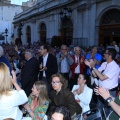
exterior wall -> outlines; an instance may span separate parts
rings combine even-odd
[[[106,10],[113,8],[119,8],[120,6],[120,1],[116,0],[102,0],[104,1],[96,0],[97,1],[88,0],[90,1],[84,0],[76,2],[71,0],[65,0],[65,2],[51,0],[52,1],[49,0],[48,2],[46,1],[45,0],[43,4],[41,0],[37,2],[41,2],[35,6],[24,12],[19,14],[20,15],[15,16],[14,20],[14,24],[17,26],[20,20],[26,24],[23,27],[23,32],[25,28],[29,23],[31,25],[31,29],[32,33],[31,37],[32,42],[40,40],[40,32],[39,28],[41,23],[44,22],[46,26],[46,29],[47,33],[46,38],[52,38],[52,36],[56,35],[60,35],[60,20],[59,15],[58,13],[66,6],[72,8],[72,13],[71,20],[73,24],[73,38],[78,38],[80,39],[79,44],[83,46],[87,46],[91,45],[98,44],[99,23],[99,22],[101,18],[102,14],[106,12]],[[25,44],[26,34],[23,34],[22,40],[23,40]],[[34,16],[35,14],[35,18]]]
[[[11,36],[14,32],[14,27],[12,23],[13,21],[14,16],[19,13],[23,11],[21,7],[20,6],[12,5],[7,4],[7,5],[0,6],[0,33],[3,33],[3,36],[5,36],[5,31],[6,27],[8,30],[8,35],[7,40],[9,43],[12,39],[11,38]]]

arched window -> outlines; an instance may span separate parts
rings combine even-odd
[[[100,25],[104,25],[117,24],[119,23],[120,25],[120,10],[117,9],[113,9],[108,11],[104,14],[102,15],[104,16],[102,16]]]
[[[29,43],[30,45],[31,41],[31,30],[30,26],[27,26],[26,31],[26,35],[27,43]]]
[[[119,43],[120,37],[120,10],[118,9],[111,9],[109,10],[103,14],[100,20],[100,28],[99,39],[99,43],[101,43],[105,45],[109,45],[114,41],[116,41],[116,43]]]
[[[73,24],[70,18],[65,18],[67,19],[62,19],[61,24],[61,36],[63,40],[63,43],[69,46],[72,42],[73,34]]]
[[[46,43],[46,26],[43,22],[40,26],[40,40],[42,43]]]

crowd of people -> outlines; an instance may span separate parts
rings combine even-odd
[[[0,106],[0,120],[56,120],[73,120],[80,119],[86,119],[81,115],[92,108],[92,103],[96,104],[96,107],[100,109],[102,115],[104,106],[108,106],[106,113],[108,115],[107,120],[120,120],[120,96],[119,92],[117,97],[115,93],[119,90],[120,76],[120,46],[116,45],[115,40],[111,46],[102,47],[104,46],[94,46],[84,49],[79,46],[71,47],[62,44],[60,48],[54,47],[54,48],[46,44],[42,44],[36,43],[29,45],[27,45],[3,44],[0,47]]]

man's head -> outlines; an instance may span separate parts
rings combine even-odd
[[[92,49],[92,53],[96,54],[97,52],[97,46],[93,46]]]
[[[33,57],[33,54],[34,56],[33,50],[27,49],[25,52],[25,59],[28,60],[32,57]]]
[[[110,48],[106,49],[106,50],[104,54],[104,58],[107,60],[112,59],[110,60],[114,60],[116,56],[116,50],[113,48]]]
[[[66,52],[68,52],[68,47],[66,45],[62,45],[61,48],[61,53],[64,54]]]
[[[47,54],[49,49],[48,45],[41,45],[40,48],[40,54],[44,56]]]
[[[77,47],[74,47],[74,52],[76,56],[79,56],[81,52],[81,50],[79,46],[75,46]]]

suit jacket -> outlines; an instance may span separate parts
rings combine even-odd
[[[34,83],[36,83],[34,82],[38,80],[39,64],[38,60],[34,57],[31,58],[26,62],[24,67],[23,68],[21,72],[21,81],[22,87],[25,91],[27,95],[28,97],[31,92],[31,90],[33,86]]]
[[[75,55],[72,56],[72,57],[74,61],[72,65],[71,64],[70,69],[72,73],[72,74],[71,78],[74,79],[74,74],[76,66],[77,68],[77,63],[75,63]],[[85,71],[85,67],[86,67],[84,63],[85,62],[81,63],[80,64],[80,72],[82,75]],[[81,59],[85,59],[80,56],[79,57],[79,61],[81,61]]]
[[[48,56],[46,64],[47,70],[45,70],[46,77],[49,81],[51,77],[51,76],[56,73],[58,72],[58,68],[57,61],[56,57],[53,55],[48,53]],[[40,56],[39,59],[39,64],[43,63],[43,56]],[[40,71],[39,79],[42,79],[43,75],[43,71]]]

